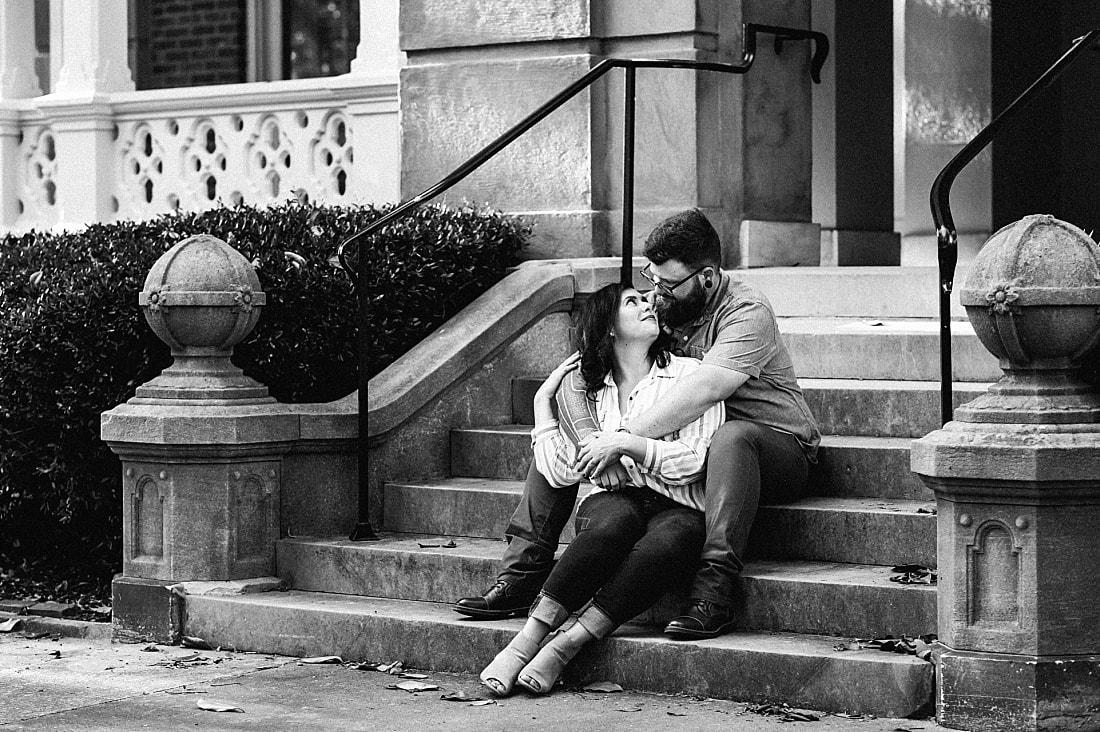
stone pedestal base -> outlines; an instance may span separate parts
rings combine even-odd
[[[154,642],[164,644],[174,644],[179,642],[182,627],[183,597],[173,588],[174,582],[116,575],[112,583],[112,618],[114,641],[127,643]]]
[[[937,653],[938,703],[938,722],[943,726],[960,729],[1005,732],[1016,730],[1100,730],[1100,656],[1034,656],[956,651],[945,646]]]
[[[892,231],[867,231],[834,229],[821,231],[821,266],[898,266],[901,262],[901,245],[900,234]]]
[[[820,225],[813,223],[769,221],[746,219],[741,222],[740,237],[740,259],[738,264],[741,268],[801,266],[816,266],[820,263],[821,245]]]

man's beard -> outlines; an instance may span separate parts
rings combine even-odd
[[[681,326],[698,318],[704,311],[708,298],[702,289],[696,288],[688,295],[681,299],[674,299],[657,296],[657,310],[660,324],[675,328]]]

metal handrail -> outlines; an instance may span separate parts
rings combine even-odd
[[[778,55],[787,41],[811,40],[815,46],[809,68],[814,83],[821,83],[820,73],[829,52],[828,38],[821,32],[749,23],[744,26],[743,49],[740,63],[732,63],[670,59],[639,59],[611,58],[600,61],[588,72],[521,120],[437,183],[398,205],[363,229],[345,240],[336,251],[344,270],[352,274],[357,293],[363,294],[367,285],[365,268],[354,266],[350,260],[349,249],[392,222],[410,213],[417,207],[454,186],[546,117],[614,68],[625,68],[623,217],[621,282],[632,284],[633,233],[635,73],[638,68],[677,68],[743,74],[751,68],[756,56],[756,37],[758,33],[774,35],[774,49]],[[350,538],[354,541],[377,539],[369,518],[369,493],[365,450],[361,448],[359,471],[359,516],[357,525]],[[367,382],[366,353],[366,329],[361,326],[359,337],[360,365],[359,392],[359,432],[361,441],[368,435],[366,399]],[[366,299],[360,296],[360,324],[366,321]]]
[[[1000,113],[952,158],[937,176],[930,190],[930,204],[937,235],[940,288],[939,300],[941,377],[941,425],[950,421],[953,413],[950,311],[950,299],[958,256],[956,228],[950,210],[950,189],[957,175],[967,165],[992,141],[1001,125],[1053,82],[1082,53],[1100,40],[1100,29],[1096,29],[1076,39],[1071,47],[1006,108]]]

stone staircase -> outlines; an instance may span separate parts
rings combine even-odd
[[[668,641],[658,629],[674,613],[682,594],[667,597],[629,626],[589,649],[571,665],[566,681],[609,679],[638,690],[786,702],[793,706],[898,717],[930,712],[934,686],[932,664],[914,657],[873,650],[836,650],[843,640],[936,632],[936,588],[891,582],[893,564],[936,565],[936,524],[933,496],[909,470],[909,441],[938,427],[938,325],[912,311],[935,312],[920,303],[898,306],[899,291],[917,279],[935,295],[927,270],[870,272],[823,268],[781,275],[761,270],[736,274],[757,282],[773,300],[805,394],[825,436],[809,497],[789,505],[761,506],[736,607],[740,631],[711,641]],[[277,544],[277,565],[289,591],[230,597],[187,597],[185,631],[217,644],[294,655],[334,654],[441,670],[477,672],[521,625],[521,620],[474,622],[453,613],[446,603],[489,586],[496,574],[504,526],[519,497],[530,458],[531,398],[539,379],[518,373],[511,382],[512,422],[451,430],[449,478],[386,482],[382,541],[358,543],[327,537],[286,537]],[[956,405],[971,400],[1000,374],[995,361],[978,343],[967,322],[955,322]],[[804,294],[821,291],[838,293],[832,304]]]

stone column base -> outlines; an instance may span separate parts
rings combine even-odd
[[[738,267],[742,268],[804,266],[819,266],[821,251],[820,225],[814,223],[769,221],[745,219],[741,222],[740,235],[740,255]]]
[[[938,684],[937,721],[943,726],[957,729],[1005,732],[1017,730],[1100,730],[1100,656],[1036,656],[958,651],[942,645],[936,656]]]
[[[152,642],[171,645],[179,642],[182,628],[183,597],[175,588],[175,582],[116,575],[112,583],[112,612],[113,638],[115,642],[132,643]]]
[[[874,231],[834,230],[821,231],[821,266],[898,266],[901,262],[901,239],[899,233],[891,231]]]

